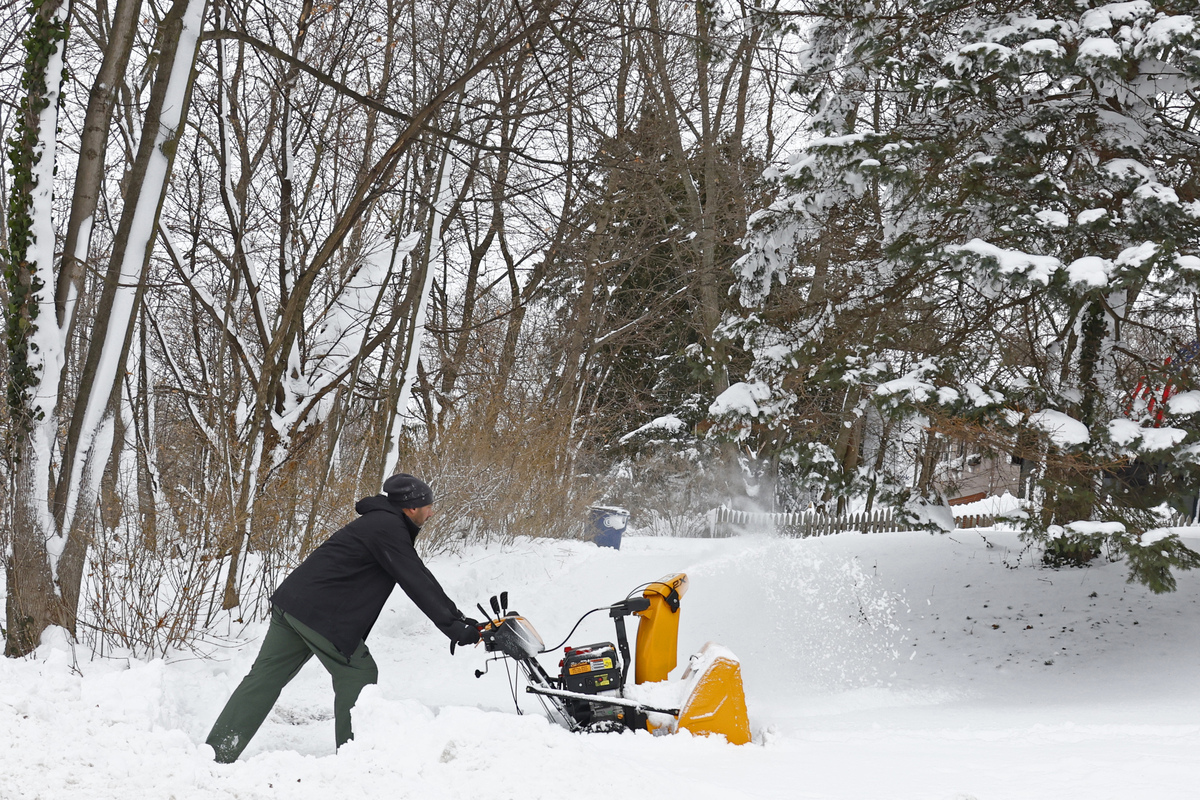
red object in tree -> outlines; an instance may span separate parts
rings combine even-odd
[[[1126,405],[1126,416],[1132,418],[1136,401],[1145,398],[1147,402],[1147,414],[1153,417],[1153,427],[1160,427],[1163,421],[1166,403],[1177,392],[1172,378],[1167,378],[1159,398],[1157,390],[1150,385],[1148,375],[1141,376]],[[1173,367],[1179,369],[1195,360],[1200,353],[1200,339],[1179,351],[1175,357],[1167,357],[1164,362],[1164,372],[1171,372]]]

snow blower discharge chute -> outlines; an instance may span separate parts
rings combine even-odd
[[[647,729],[656,733],[673,733],[683,729],[698,735],[719,734],[735,745],[751,741],[739,661],[729,650],[710,642],[692,656],[679,682],[663,683],[676,666],[680,604],[688,585],[686,574],[678,573],[644,585],[640,598],[631,594],[617,603],[589,611],[576,624],[568,638],[589,614],[606,610],[614,623],[616,641],[564,647],[556,676],[549,673],[536,658],[557,648],[548,648],[530,622],[507,606],[507,592],[491,599],[492,615],[479,606],[489,621],[482,627],[482,639],[493,660],[512,659],[526,680],[526,692],[537,696],[550,718],[572,731],[611,731]],[[632,660],[626,626],[626,616],[640,618]],[[627,685],[631,665],[634,670],[634,687]],[[486,674],[486,668],[475,672],[477,678]]]

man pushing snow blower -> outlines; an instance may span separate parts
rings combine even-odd
[[[361,515],[321,544],[280,585],[271,598],[271,622],[254,665],[227,702],[206,740],[214,749],[217,762],[228,763],[235,761],[264,721],[284,687],[314,654],[333,679],[336,742],[339,747],[352,738],[350,712],[364,686],[377,682],[378,669],[364,642],[396,584],[451,641],[451,650],[480,641],[479,623],[462,614],[421,560],[413,545],[421,528],[432,516],[433,492],[425,482],[408,474],[397,474],[383,484],[385,494],[361,499],[354,508]]]

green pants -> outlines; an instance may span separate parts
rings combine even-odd
[[[353,738],[350,713],[363,687],[377,682],[378,669],[365,644],[361,643],[349,658],[337,650],[328,639],[277,608],[273,608],[271,622],[258,655],[249,672],[234,692],[216,721],[206,741],[215,750],[217,762],[228,763],[236,760],[266,718],[283,688],[314,654],[333,677],[335,729],[337,747]]]

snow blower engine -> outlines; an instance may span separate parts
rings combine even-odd
[[[636,588],[643,589],[641,596],[630,595],[616,603],[586,612],[567,635],[568,641],[585,617],[606,610],[614,623],[616,641],[564,647],[556,675],[549,674],[536,657],[564,646],[548,648],[527,618],[507,608],[507,592],[491,598],[492,614],[478,606],[489,620],[482,630],[482,639],[493,660],[512,659],[526,680],[526,692],[536,695],[550,718],[572,731],[618,731],[632,728],[670,734],[684,728],[695,734],[720,734],[736,745],[751,740],[738,659],[726,649],[710,642],[691,658],[682,679],[661,689],[637,691],[636,684],[663,683],[676,665],[680,603],[688,584],[686,575],[680,572]],[[639,625],[632,659],[626,626],[628,616],[638,616]],[[635,670],[635,687],[627,687],[631,665]],[[654,696],[659,702],[652,704],[636,696]],[[474,674],[481,678],[487,671],[486,666]],[[513,697],[521,713],[514,684]]]

